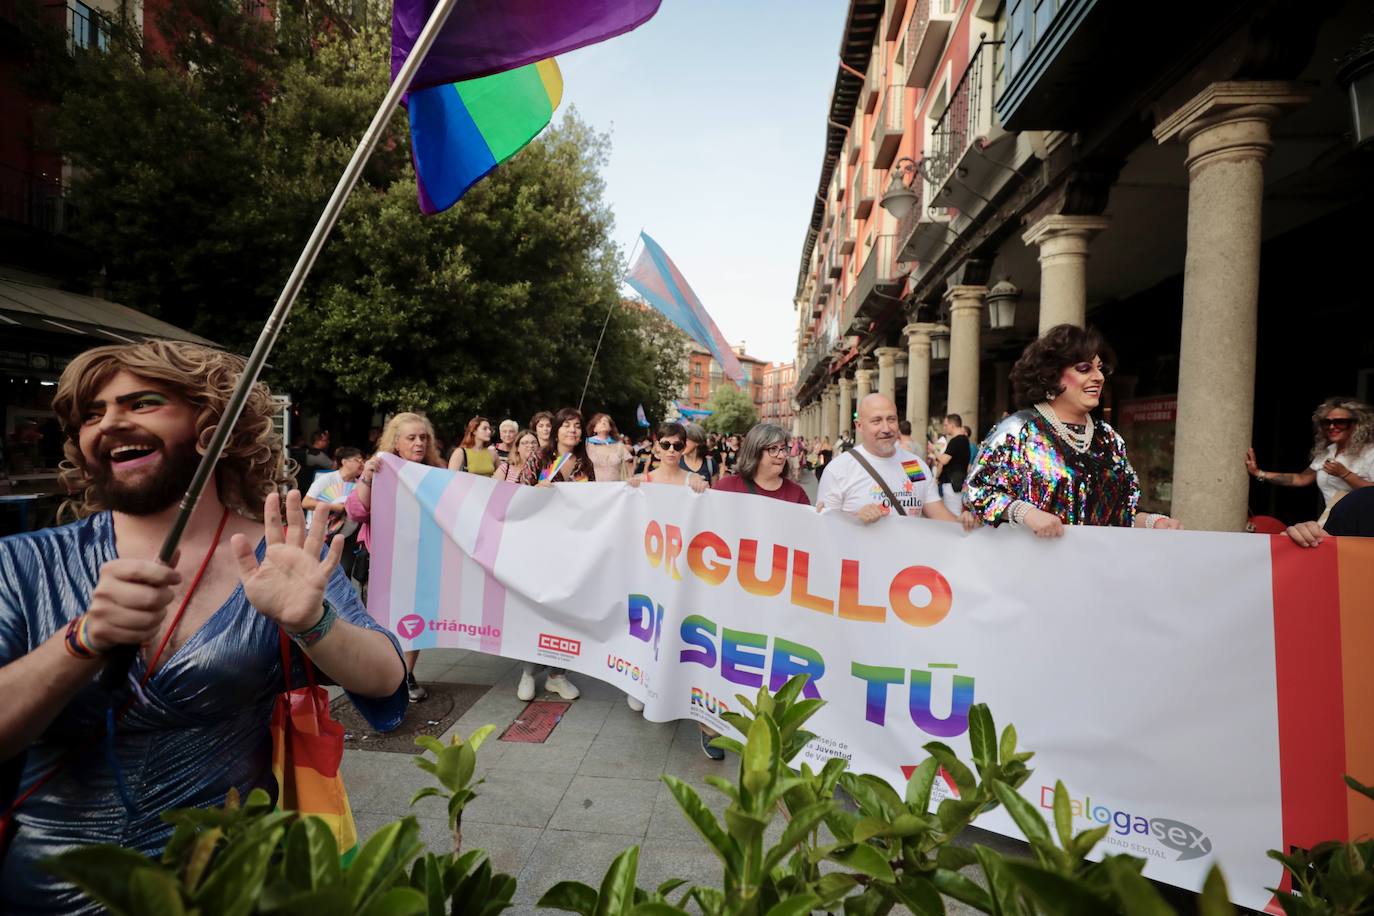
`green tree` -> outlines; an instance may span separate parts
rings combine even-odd
[[[708,431],[724,434],[743,434],[759,421],[758,413],[753,402],[745,392],[731,384],[723,384],[714,391],[707,405],[712,414],[704,419],[704,426]]]
[[[523,152],[476,185],[454,208],[428,217],[418,211],[405,114],[397,112],[312,271],[271,360],[270,381],[322,414],[419,409],[450,431],[476,412],[526,419],[535,410],[577,404],[607,313],[611,315],[587,388],[585,407],[632,419],[636,404],[660,408],[681,382],[680,370],[664,358],[666,334],[656,316],[620,304],[621,255],[611,240],[613,223],[600,174],[610,143],[569,111]],[[113,297],[246,352],[389,82],[389,32],[385,15],[323,21],[317,1],[283,0],[276,30],[245,18],[217,0],[186,0],[163,31],[172,40],[171,60],[146,54],[136,32],[119,31],[110,52],[51,61],[47,82],[58,102],[54,122],[64,150],[76,166],[80,237],[100,256]]]

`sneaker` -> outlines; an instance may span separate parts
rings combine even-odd
[[[517,697],[522,701],[532,701],[535,695],[535,679],[532,672],[525,670],[521,674],[517,688]]]
[[[642,712],[646,705],[641,701],[632,696],[627,696],[627,703],[630,709],[635,712]]]
[[[428,690],[418,683],[413,673],[407,673],[406,680],[409,701],[413,703],[422,701],[428,697]]]
[[[719,762],[725,758],[725,751],[709,744],[716,736],[702,730],[700,734],[701,747],[706,756],[711,759]]]
[[[554,693],[567,700],[577,699],[580,695],[580,691],[566,676],[561,674],[556,676],[550,675],[545,682],[545,691]]]

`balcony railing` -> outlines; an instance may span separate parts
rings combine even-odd
[[[992,101],[995,70],[994,55],[1003,42],[985,40],[980,43],[952,95],[949,104],[932,130],[932,152],[928,155],[927,172],[930,179],[937,187],[943,184],[973,142],[992,129]]]
[[[862,147],[862,114],[857,111],[849,130],[847,140],[847,161],[852,165],[859,157]]]
[[[841,211],[836,231],[838,235],[841,254],[847,255],[852,252],[855,244],[855,227],[847,207]]]
[[[874,124],[872,135],[874,167],[880,169],[888,168],[895,157],[904,130],[905,108],[905,88],[899,84],[888,86]]]
[[[840,323],[844,334],[863,334],[868,321],[879,309],[884,302],[890,301],[904,277],[897,269],[897,235],[882,235],[876,239],[845,303],[844,313]]]
[[[854,179],[852,198],[855,217],[859,219],[868,217],[877,196],[877,173],[874,169],[861,166],[856,172]]]
[[[58,180],[22,171],[6,166],[0,166],[0,219],[51,233],[62,233],[66,228],[71,212],[65,189]]]
[[[837,278],[842,274],[843,260],[838,250],[838,246],[832,246],[827,256],[826,263],[826,276],[830,278]]]
[[[67,5],[68,50],[72,52],[79,50],[107,50],[112,27],[108,20],[97,11],[78,0],[72,0]]]
[[[910,18],[905,41],[904,67],[906,71],[905,82],[908,87],[926,88],[942,55],[949,32],[957,13],[958,0],[916,0],[916,6]]]

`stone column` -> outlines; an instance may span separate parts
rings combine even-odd
[[[838,428],[838,419],[837,415],[838,399],[837,387],[831,383],[824,389],[821,401],[821,414],[822,418],[819,436],[830,439],[832,446],[837,436]]]
[[[901,353],[900,349],[895,347],[879,347],[874,352],[878,360],[878,392],[895,403],[896,387],[895,360],[897,356]]]
[[[854,430],[854,390],[855,384],[853,379],[846,377],[841,377],[839,381],[838,422],[840,434],[848,433],[852,434]]]
[[[1158,125],[1153,133],[1160,144],[1177,138],[1186,143],[1189,192],[1172,511],[1189,529],[1241,531],[1247,519],[1248,478],[1241,459],[1252,442],[1264,161],[1272,146],[1270,126],[1285,110],[1306,103],[1309,91],[1295,83],[1267,81],[1213,83]]]
[[[903,329],[908,339],[909,364],[908,368],[906,418],[911,424],[913,437],[918,442],[924,442],[925,432],[929,424],[929,409],[931,353],[930,336],[937,326],[932,323],[911,323]]]
[[[855,371],[856,385],[856,404],[873,391],[873,377],[874,373],[872,369],[864,368],[860,368]]]
[[[1043,335],[1049,328],[1059,324],[1085,325],[1087,292],[1086,267],[1089,240],[1110,224],[1108,219],[1097,216],[1079,216],[1051,214],[1037,221],[1022,237],[1025,245],[1039,245],[1039,262],[1041,266],[1039,333]]]
[[[949,301],[950,321],[950,351],[947,413],[958,413],[965,424],[978,430],[981,313],[987,288],[983,286],[958,285],[947,288],[946,297]]]

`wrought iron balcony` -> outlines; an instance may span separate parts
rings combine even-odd
[[[7,166],[0,166],[0,219],[54,234],[63,232],[68,224],[71,208],[65,189],[59,180],[23,171]]]
[[[906,276],[897,269],[897,237],[893,235],[883,235],[878,237],[857,277],[854,287],[846,298],[842,317],[840,322],[841,332],[846,335],[860,335],[865,332],[869,323],[881,310],[884,305],[890,303],[899,291]]]
[[[884,97],[875,120],[871,138],[873,146],[873,164],[875,169],[887,169],[895,158],[905,127],[905,88],[900,85],[892,85],[887,87]]]
[[[861,219],[869,216],[877,196],[878,174],[874,169],[861,166],[856,171],[854,178],[852,198],[855,218]]]
[[[951,27],[957,16],[958,3],[954,0],[918,0],[909,22],[905,42],[906,86],[916,88],[926,88],[942,55]]]
[[[949,103],[932,131],[931,150],[927,157],[926,175],[937,188],[943,185],[975,142],[983,142],[995,128],[992,103],[995,70],[994,56],[1003,43],[984,40],[979,45],[951,96]]]

